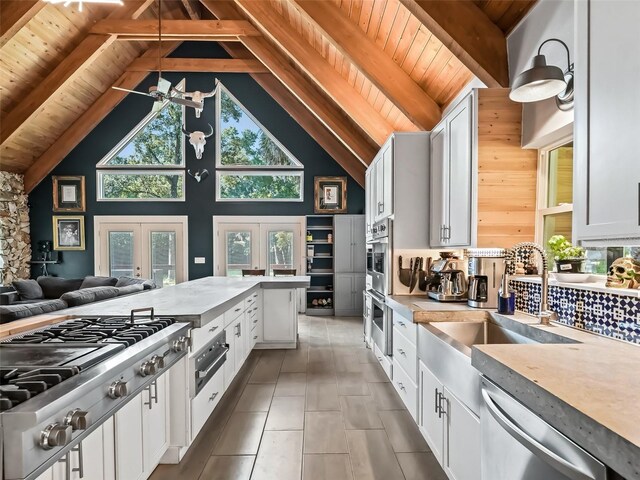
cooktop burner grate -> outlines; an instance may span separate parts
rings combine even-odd
[[[0,411],[5,411],[15,406],[79,373],[80,369],[76,367],[57,367],[37,368],[21,367],[17,368],[9,367],[0,367]]]

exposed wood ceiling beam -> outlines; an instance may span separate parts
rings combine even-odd
[[[161,65],[163,72],[215,72],[238,73],[269,73],[269,71],[258,59],[231,59],[187,58],[167,58],[162,60]],[[159,71],[157,58],[141,58],[136,59],[127,67],[127,71]]]
[[[84,67],[92,62],[114,41],[115,37],[107,35],[88,34],[72,52],[68,55],[41,81],[27,94],[23,100],[4,116],[0,130],[0,144],[2,144],[26,122],[36,114],[50,97],[56,93],[61,87],[76,76]],[[127,2],[124,7],[114,10],[108,17],[139,17],[155,0],[146,0],[142,2],[138,1]]]
[[[201,4],[196,0],[182,0],[182,3],[189,17],[193,20],[199,20],[201,17]]]
[[[387,54],[374,43],[359,26],[355,24],[338,8],[330,2],[321,2],[305,0],[290,1],[296,5],[303,15],[320,28],[335,47],[355,64],[359,70],[417,126],[424,130],[431,130],[441,118],[441,110],[437,103]],[[247,0],[241,0],[241,4],[252,3]],[[442,2],[448,4],[453,2]]]
[[[224,39],[230,40],[237,37],[250,36],[260,36],[259,32],[250,22],[243,20],[220,21],[216,20],[162,20],[162,38],[169,41],[181,40],[185,37],[205,40],[209,41],[213,38],[217,40]],[[158,31],[158,20],[122,20],[106,19],[98,22],[93,26],[90,32],[94,34],[101,34],[116,35],[121,40],[136,40],[153,38],[157,41]]]
[[[272,74],[260,74],[251,76],[313,139],[333,158],[337,161],[358,184],[364,187],[365,173],[366,167],[321,121]],[[223,48],[235,59],[253,59],[254,55],[241,44],[235,43],[222,43]]]
[[[21,28],[25,26],[27,22],[41,10],[46,4],[40,0],[2,0],[0,3],[0,47],[4,46]]]
[[[386,141],[393,128],[387,121],[360,93],[356,91],[340,73],[328,64],[322,55],[293,29],[285,19],[281,17],[265,2],[249,0],[237,0],[237,5],[246,13],[256,26],[296,63],[331,98],[380,146]],[[264,60],[252,47],[248,46],[259,59]]]
[[[506,40],[501,29],[492,22],[477,5],[470,1],[449,2],[437,0],[399,0],[416,17],[475,75],[489,87],[509,87]]]
[[[376,145],[372,142],[355,127],[333,102],[329,101],[301,74],[289,63],[285,56],[275,49],[267,39],[258,37],[242,37],[242,42],[250,51],[268,67],[275,77],[331,131],[365,165],[370,164],[378,149]],[[201,0],[202,4],[214,15],[220,19],[243,18],[231,2],[212,0]],[[336,161],[344,165],[339,157],[334,157]]]
[[[95,128],[129,93],[109,88],[81,115],[74,122],[57,140],[54,144],[45,151],[27,170],[24,175],[24,182],[26,193],[30,192]],[[131,72],[125,71],[113,85],[128,89],[135,89],[149,74],[145,71],[137,71]],[[165,56],[171,53],[180,43],[173,44],[165,43],[162,47],[161,54]],[[142,54],[141,58],[157,58],[158,52],[155,47]]]

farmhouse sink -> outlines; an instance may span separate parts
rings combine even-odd
[[[531,338],[507,329],[488,321],[476,321],[471,322],[444,322],[432,323],[431,327],[442,332],[454,340],[470,348],[474,345],[499,344],[521,344],[542,343]]]

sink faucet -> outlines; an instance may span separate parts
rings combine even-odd
[[[556,314],[548,309],[548,283],[549,279],[548,264],[548,258],[546,253],[541,245],[531,242],[523,242],[515,245],[509,250],[508,257],[511,260],[515,263],[517,256],[520,252],[524,252],[537,251],[541,258],[542,262],[542,271],[540,275],[541,279],[541,297],[538,318],[541,325],[549,325],[551,320],[556,318]]]

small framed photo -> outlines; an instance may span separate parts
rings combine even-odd
[[[347,181],[347,177],[315,177],[314,187],[315,195],[314,209],[315,213],[346,213],[347,209],[347,193],[346,189]]]
[[[53,176],[53,212],[84,212],[86,207],[85,204],[85,176]]]
[[[54,250],[85,250],[85,243],[84,216],[53,216],[53,228]]]

